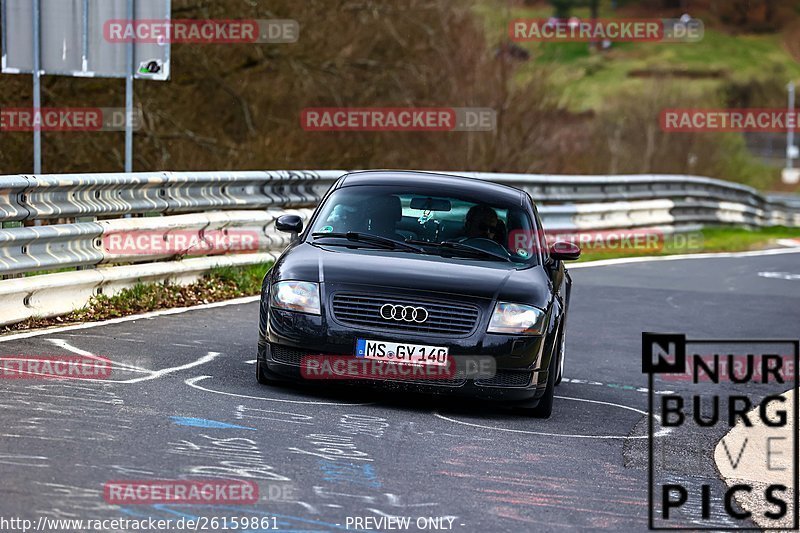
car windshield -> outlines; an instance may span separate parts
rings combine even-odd
[[[461,258],[466,257],[528,264],[537,261],[532,246],[519,244],[531,239],[519,239],[519,235],[535,235],[530,213],[518,203],[493,201],[464,194],[433,194],[427,191],[386,186],[355,186],[342,188],[333,192],[321,207],[310,229],[308,239],[314,241],[348,237],[370,246],[369,239],[375,236],[413,245],[426,253],[434,253]],[[413,248],[397,247],[398,251],[414,251]]]

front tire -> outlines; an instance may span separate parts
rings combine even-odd
[[[560,351],[554,351],[549,366],[547,383],[544,395],[540,398],[536,406],[531,408],[523,408],[523,412],[530,417],[545,419],[551,417],[554,400],[554,390],[556,385],[557,373],[559,366]]]
[[[563,375],[565,356],[565,332],[563,327],[561,333],[559,340],[558,363],[558,367],[557,376],[555,382],[555,386],[560,385],[563,379]]]
[[[546,389],[544,394],[540,399],[536,407],[527,409],[527,414],[532,417],[546,419],[551,417],[554,400],[554,393],[556,377],[555,356],[551,362],[551,368],[548,377]]]

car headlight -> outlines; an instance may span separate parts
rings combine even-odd
[[[544,327],[544,320],[545,314],[542,310],[532,306],[511,303],[499,302],[494,309],[488,329],[489,333],[517,334],[522,335],[541,335]]]
[[[284,281],[273,284],[271,288],[271,302],[275,307],[287,310],[319,315],[320,313],[320,306],[319,287],[318,283],[298,281]]]

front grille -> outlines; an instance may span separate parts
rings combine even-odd
[[[366,329],[388,331],[450,336],[466,336],[473,332],[478,322],[479,311],[476,306],[460,303],[416,298],[345,293],[336,293],[333,298],[333,313],[336,320],[343,324],[358,326]],[[422,323],[383,319],[380,312],[384,304],[418,307],[423,307],[428,313],[428,318]]]
[[[498,370],[494,376],[488,379],[475,380],[476,385],[492,387],[525,387],[530,384],[532,377],[532,372],[526,372],[502,370]]]
[[[271,345],[271,354],[274,361],[301,367],[301,359],[305,353],[304,351],[292,348],[290,348],[278,345]]]

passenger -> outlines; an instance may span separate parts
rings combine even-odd
[[[400,198],[391,194],[390,196],[382,196],[373,198],[369,200],[365,209],[366,223],[366,232],[396,240],[404,240],[404,236],[397,232],[397,224],[402,218],[402,208]]]

